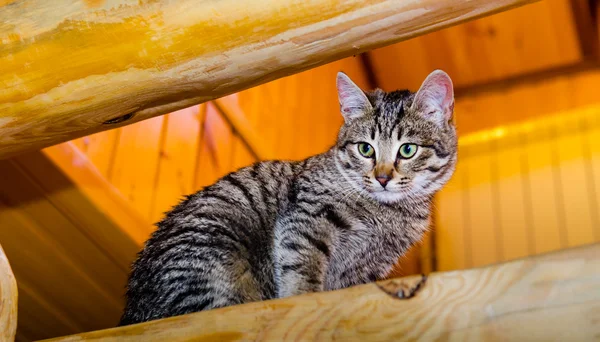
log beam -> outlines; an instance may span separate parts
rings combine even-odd
[[[477,269],[432,274],[415,296],[409,299],[398,298],[397,291],[413,287],[421,277],[402,278],[335,291],[318,293],[224,308],[108,330],[87,333],[53,340],[57,342],[78,341],[156,341],[271,340],[350,341],[445,340],[476,341],[492,340],[537,341],[560,340],[587,341],[600,337],[600,243]]]
[[[16,281],[7,258],[1,246],[0,247],[0,341],[14,341],[17,324],[17,310],[18,294]]]
[[[37,149],[75,138],[157,116],[213,99],[333,61],[472,19],[528,3],[536,0],[417,0],[412,1],[380,0],[367,1],[357,0],[267,0],[261,1],[217,0],[213,1],[121,0],[5,0],[0,3],[0,159],[26,150]]]

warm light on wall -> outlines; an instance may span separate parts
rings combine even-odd
[[[459,163],[454,177],[437,198],[436,242],[438,266],[440,270],[447,270],[472,267],[574,246],[600,241],[599,209],[600,183],[600,105],[596,105],[558,113],[535,120],[466,135],[459,140]]]

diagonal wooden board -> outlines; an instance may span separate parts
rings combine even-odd
[[[452,25],[532,2],[537,0],[370,0],[278,0],[150,1],[128,0],[94,1],[72,0],[0,0],[0,159],[25,151],[37,149],[112,128],[126,125],[240,91],[282,77]]]
[[[113,329],[93,332],[51,340],[56,342],[79,341],[178,341],[290,340],[351,341],[454,340],[481,341],[485,340],[544,341],[586,341],[597,340],[600,334],[600,243],[475,269],[432,274],[414,297],[407,299],[394,298],[395,289],[404,289],[418,283],[420,277],[402,278],[335,291],[242,305]]]

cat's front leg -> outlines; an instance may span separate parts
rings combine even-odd
[[[332,249],[330,237],[326,229],[318,229],[320,220],[307,217],[297,217],[293,216],[278,223],[276,228],[274,256],[275,278],[277,289],[277,297],[280,298],[312,292],[324,291],[325,277]]]

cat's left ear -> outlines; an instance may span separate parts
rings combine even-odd
[[[336,86],[337,84],[338,95],[341,111],[345,121],[348,122],[363,115],[372,110],[372,105],[363,91],[345,74],[341,72],[338,72]]]
[[[454,106],[454,95],[453,84],[448,74],[441,70],[435,70],[426,78],[414,98],[412,106],[413,109],[441,124],[445,124],[451,120],[453,116]]]

